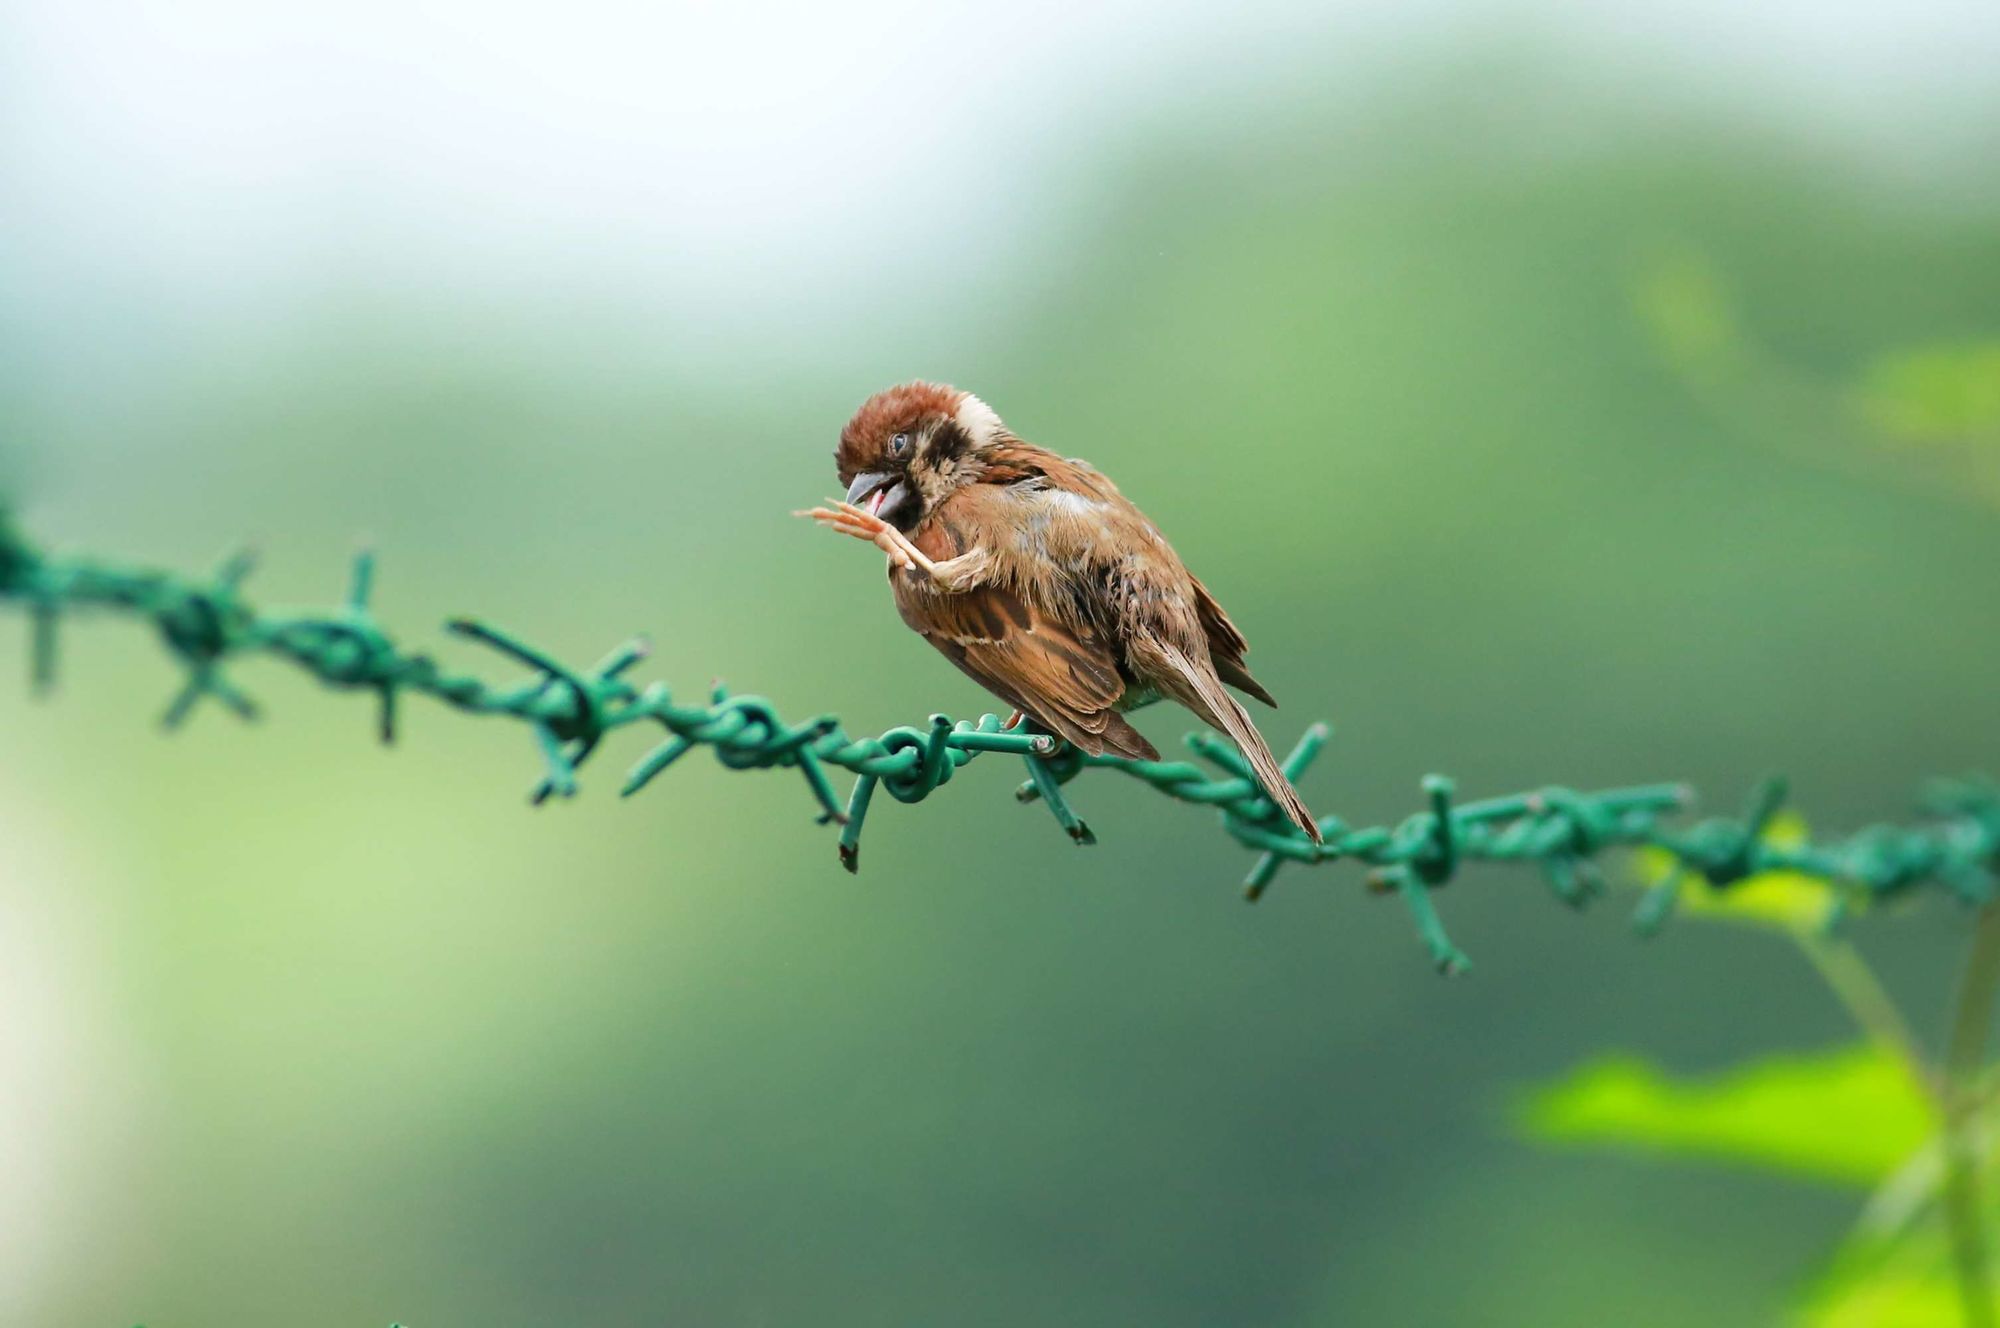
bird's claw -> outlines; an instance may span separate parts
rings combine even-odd
[[[923,565],[925,560],[900,531],[872,514],[844,500],[826,499],[825,505],[794,513],[814,520],[824,528],[876,545],[887,554],[892,563],[907,570]]]

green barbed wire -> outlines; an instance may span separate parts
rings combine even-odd
[[[656,724],[667,734],[627,774],[621,793],[632,796],[696,746],[708,747],[727,769],[796,769],[817,804],[819,822],[839,824],[838,859],[857,871],[861,830],[877,789],[906,804],[924,800],[982,753],[1021,756],[1029,776],[1015,796],[1044,803],[1075,843],[1096,842],[1063,790],[1085,768],[1115,769],[1178,801],[1216,808],[1225,832],[1258,855],[1243,884],[1247,899],[1261,898],[1282,866],[1353,860],[1368,866],[1371,888],[1401,896],[1434,963],[1448,974],[1469,966],[1449,938],[1429,897],[1470,862],[1537,863],[1555,897],[1580,908],[1606,889],[1595,859],[1607,849],[1654,847],[1672,854],[1676,869],[1645,892],[1633,919],[1649,935],[1664,923],[1690,874],[1721,890],[1765,872],[1788,869],[1825,880],[1843,892],[1828,925],[1839,922],[1847,896],[1873,901],[1931,884],[1970,906],[1993,902],[2000,863],[2000,785],[1978,777],[1937,782],[1921,801],[1928,820],[1915,826],[1877,825],[1831,842],[1775,843],[1765,833],[1787,798],[1783,779],[1760,783],[1742,815],[1675,824],[1694,802],[1686,785],[1662,783],[1584,793],[1561,787],[1460,804],[1450,779],[1432,774],[1421,781],[1427,806],[1393,826],[1351,827],[1335,814],[1319,818],[1325,842],[1313,844],[1264,797],[1246,761],[1218,734],[1192,732],[1184,742],[1207,765],[1084,754],[1048,735],[1006,728],[995,714],[959,722],[934,714],[926,727],[897,727],[874,738],[850,738],[831,714],[788,725],[768,700],[715,687],[705,703],[677,703],[662,682],[639,687],[625,677],[649,652],[644,639],[629,640],[588,669],[577,669],[485,622],[455,619],[449,630],[491,648],[528,670],[523,682],[498,687],[402,648],[370,614],[375,557],[357,554],[345,602],[326,613],[260,613],[241,593],[255,559],[235,554],[207,579],[45,555],[22,538],[0,510],[0,600],[24,607],[31,620],[32,682],[45,692],[56,679],[58,621],[77,609],[122,612],[149,620],[187,676],[162,717],[176,728],[206,699],[251,720],[258,708],[225,672],[231,661],[261,654],[288,660],[328,687],[374,694],[381,741],[393,742],[401,697],[414,692],[469,714],[505,716],[528,725],[545,765],[530,801],[575,795],[580,771],[615,729]],[[1281,763],[1289,779],[1298,780],[1326,745],[1332,730],[1314,723]],[[829,766],[857,776],[844,801],[832,789]]]

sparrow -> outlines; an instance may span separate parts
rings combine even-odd
[[[1086,752],[1155,761],[1159,752],[1125,717],[1132,710],[1165,697],[1231,738],[1275,806],[1313,842],[1322,839],[1318,826],[1229,685],[1269,706],[1277,702],[1243,665],[1248,642],[1151,521],[1094,467],[1021,440],[977,395],[920,380],[883,390],[863,403],[841,432],[834,461],[847,498],[796,514],[883,549],[897,609],[907,625],[1014,711],[1009,727],[1024,720]]]

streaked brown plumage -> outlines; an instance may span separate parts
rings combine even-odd
[[[974,680],[1044,729],[1088,752],[1158,760],[1157,750],[1125,719],[1125,712],[1165,696],[1232,738],[1282,812],[1316,841],[1320,831],[1249,717],[1224,684],[1276,705],[1243,664],[1248,645],[1219,605],[1147,518],[1097,470],[1018,439],[980,399],[948,386],[919,382],[887,389],[865,402],[842,432],[835,459],[848,501],[809,513],[830,528],[875,543],[889,554],[889,576],[903,620]]]

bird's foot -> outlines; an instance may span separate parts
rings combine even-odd
[[[874,515],[848,502],[829,499],[826,505],[793,514],[811,518],[825,528],[874,544],[883,550],[893,565],[909,570],[920,568],[934,577],[938,574],[936,564],[913,545],[903,533]]]

